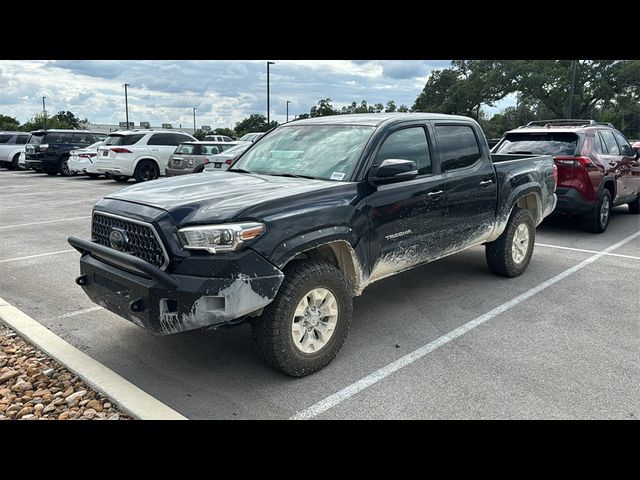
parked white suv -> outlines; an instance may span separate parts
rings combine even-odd
[[[121,182],[126,182],[133,176],[137,182],[157,179],[160,175],[164,175],[170,157],[180,143],[190,141],[197,141],[194,137],[183,132],[168,130],[137,129],[128,131],[120,131],[109,134],[102,145],[98,147],[95,166],[98,172],[106,174],[115,180]]]
[[[20,152],[24,152],[26,144],[30,134],[27,132],[7,131],[9,132],[0,132],[0,166],[12,170],[16,170],[20,168],[18,163]]]

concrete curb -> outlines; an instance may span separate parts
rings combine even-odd
[[[188,419],[126,380],[122,377],[79,350],[15,307],[0,298],[0,320],[5,324],[42,351],[80,377],[92,388],[111,399],[125,412],[136,419],[149,420],[186,420]]]

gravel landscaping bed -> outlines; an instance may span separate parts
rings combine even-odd
[[[131,420],[129,416],[120,411],[111,401],[89,387],[78,377],[34,347],[4,325],[0,324],[0,420],[9,419],[34,420],[38,419],[59,420],[73,419],[92,420]]]

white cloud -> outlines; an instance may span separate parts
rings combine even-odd
[[[23,123],[42,109],[42,96],[46,96],[47,110],[52,113],[62,110],[70,110],[81,118],[86,117],[96,123],[117,123],[124,120],[124,83],[129,83],[129,115],[132,122],[148,121],[155,125],[163,123],[192,125],[192,107],[197,107],[198,123],[215,127],[230,126],[252,113],[266,113],[266,61],[131,61],[115,61],[75,60],[71,61],[0,61],[0,113],[16,117]],[[336,107],[366,99],[369,105],[390,100],[411,106],[424,85],[426,77],[432,69],[447,67],[448,61],[383,61],[275,60],[276,64],[271,66],[271,118],[284,122],[286,101],[290,99],[290,116],[306,112],[321,98],[331,98]]]

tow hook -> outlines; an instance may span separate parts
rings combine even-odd
[[[144,303],[142,299],[139,299],[132,301],[129,305],[130,310],[133,312],[139,312],[144,311],[145,307]]]
[[[80,275],[75,279],[75,283],[80,286],[84,286],[87,285],[87,275]]]

